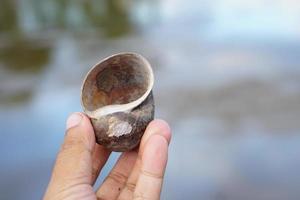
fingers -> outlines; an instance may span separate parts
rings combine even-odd
[[[144,148],[144,146],[147,142],[149,138],[153,135],[157,134],[163,136],[167,141],[169,143],[171,139],[171,130],[167,122],[163,121],[165,120],[155,119],[157,120],[154,120],[149,124],[141,141],[141,142],[139,150],[141,152],[139,152],[141,155]]]
[[[65,138],[60,151],[57,158],[53,173],[53,178],[57,181],[64,182],[81,177],[82,181],[89,183],[91,182],[91,177],[92,173],[91,169],[92,163],[92,152],[94,148],[95,144],[95,139],[92,127],[88,118],[84,115],[80,113],[74,113],[68,118],[67,123],[67,130],[65,136]]]
[[[94,149],[92,156],[93,163],[92,166],[92,184],[94,184],[97,179],[97,178],[99,175],[101,170],[105,164],[108,159],[110,154],[111,154],[111,151],[96,143]]]
[[[163,136],[159,135],[151,135],[148,141],[145,145],[144,151],[142,157],[142,162],[138,180],[136,186],[136,188],[134,192],[133,199],[143,199],[156,200],[160,199],[160,195],[163,181],[163,178],[167,162],[168,152],[168,142]]]
[[[124,199],[132,199],[133,195],[140,172],[142,165],[142,160],[141,160],[145,147],[145,145],[150,137],[154,135],[160,135],[165,138],[168,143],[170,142],[171,136],[171,131],[169,126],[165,121],[161,120],[153,120],[148,126],[143,136],[139,149],[139,155],[132,171],[124,187],[119,196],[119,199],[123,200]]]
[[[139,155],[138,156],[136,160],[136,163],[135,163],[130,175],[126,182],[126,183],[120,193],[118,199],[121,200],[131,199],[133,198],[133,194],[135,189],[137,180],[139,175],[139,171],[141,167],[141,159]]]
[[[137,152],[135,151],[129,151],[131,152],[126,152],[121,155],[116,164],[112,170],[98,190],[97,193],[97,198],[100,199],[110,199],[112,200],[117,199],[121,190],[122,190],[133,167],[137,157]]]
[[[68,190],[74,186],[83,185],[91,185],[93,181],[93,174],[96,174],[97,172],[93,172],[93,167],[95,171],[96,171],[103,166],[108,156],[101,150],[95,148],[95,138],[93,130],[90,121],[84,114],[80,113],[74,113],[68,118],[67,123],[67,130],[65,136],[64,141],[58,154],[51,178],[45,197],[45,200],[48,194],[58,194],[62,191]],[[98,157],[97,161],[93,163],[93,157]]]

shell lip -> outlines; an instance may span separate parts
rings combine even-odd
[[[139,54],[134,52],[121,52],[112,55],[101,60],[92,67],[87,73],[85,77],[81,86],[81,92],[80,96],[81,100],[80,100],[84,113],[88,115],[90,118],[97,119],[101,117],[106,115],[111,114],[118,112],[129,112],[133,109],[139,105],[148,97],[152,90],[154,83],[154,76],[153,71],[150,64],[146,58]],[[83,101],[83,88],[86,81],[86,80],[91,72],[100,64],[114,57],[118,56],[122,56],[123,55],[132,55],[142,60],[146,67],[149,73],[149,82],[148,87],[145,93],[140,97],[134,101],[130,102],[126,104],[120,104],[108,105],[97,109],[92,111],[85,108]]]

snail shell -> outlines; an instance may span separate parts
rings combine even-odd
[[[109,57],[101,61],[92,68],[88,73],[83,83],[81,90],[81,101],[84,112],[89,116],[96,135],[96,142],[113,151],[127,151],[136,147],[139,143],[148,123],[153,120],[154,114],[154,101],[152,91],[154,80],[152,68],[147,60],[140,55],[133,53],[121,53]]]

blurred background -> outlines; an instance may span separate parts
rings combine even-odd
[[[138,52],[150,60],[154,70],[156,79],[154,91],[156,102],[156,117],[165,119],[170,123],[173,130],[173,139],[170,150],[168,167],[162,195],[162,199],[241,200],[276,200],[282,199],[295,200],[300,198],[300,2],[296,0],[122,0],[54,0],[50,1],[32,0],[0,0],[0,183],[0,199],[41,199],[48,183],[56,154],[63,139],[66,118],[72,111],[81,111],[80,100],[80,88],[82,80],[90,67],[103,58],[112,54],[124,51]],[[97,184],[99,184],[119,155],[114,153]]]

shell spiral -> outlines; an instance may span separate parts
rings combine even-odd
[[[101,61],[92,68],[85,77],[81,90],[81,101],[84,112],[90,117],[95,133],[97,143],[113,151],[127,151],[133,149],[138,145],[149,122],[153,120],[154,114],[154,101],[152,91],[154,80],[152,68],[147,60],[140,55],[135,53],[121,53],[109,57]]]

